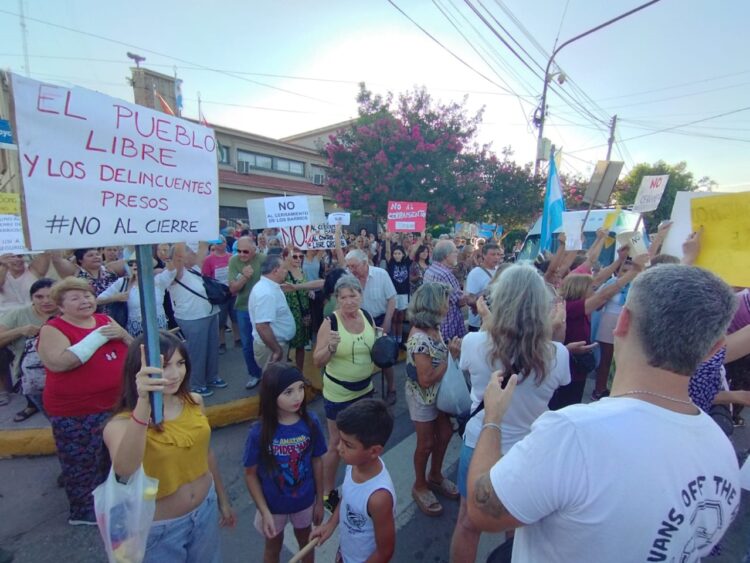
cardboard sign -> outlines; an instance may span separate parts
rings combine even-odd
[[[296,248],[303,250],[313,249],[314,250],[326,250],[335,248],[335,226],[324,223],[313,226],[298,226],[281,228],[282,244],[284,246],[291,244]],[[347,246],[343,233],[340,239],[342,249]]]
[[[25,245],[22,224],[20,198],[19,194],[11,193],[0,193],[0,254],[10,253],[15,254],[26,254],[30,252]]]
[[[322,196],[293,196],[291,197],[278,197],[247,200],[247,205],[250,227],[254,229],[275,228],[298,226],[317,225],[326,221]]]
[[[336,212],[328,214],[328,224],[334,226],[337,224],[346,225],[350,225],[350,213],[342,212]]]
[[[691,200],[697,198],[714,197],[724,195],[723,193],[691,192],[678,191],[673,206],[670,219],[672,223],[663,244],[661,252],[681,258],[683,255],[682,248],[682,244],[692,232],[691,205]]]
[[[477,236],[487,239],[493,238],[497,229],[497,224],[479,223],[477,230]]]
[[[425,230],[426,224],[426,217],[427,203],[423,202],[411,202],[389,201],[387,215],[387,226],[388,232],[420,232]]]
[[[624,165],[624,162],[614,161],[598,161],[583,197],[583,202],[607,206],[617,180]]]
[[[155,243],[213,238],[218,231],[218,176],[215,135],[209,128],[79,87],[67,88],[43,83],[13,74],[12,81],[22,182],[25,199],[25,223],[28,243],[33,250]]]
[[[566,236],[566,241],[565,250],[583,250],[583,244],[582,232],[583,222],[583,217],[578,213],[563,212],[563,231]]]
[[[742,192],[713,197],[696,198],[691,200],[692,227],[694,231],[703,227],[703,233],[701,237],[701,249],[695,265],[712,271],[733,286],[746,287],[750,286],[750,224],[748,218],[750,211],[750,192]]]
[[[659,204],[668,182],[669,175],[660,175],[656,176],[644,176],[638,190],[632,210],[636,212],[643,213],[656,210]]]

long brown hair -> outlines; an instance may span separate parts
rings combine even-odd
[[[114,408],[114,414],[127,411],[131,411],[135,408],[138,398],[136,383],[136,375],[141,368],[141,354],[140,347],[144,342],[144,336],[140,335],[133,340],[129,347],[123,367],[122,392],[120,400]],[[185,403],[193,405],[198,405],[190,392],[190,384],[191,364],[186,346],[179,338],[166,331],[159,331],[159,348],[165,364],[170,360],[175,352],[179,352],[185,362],[186,373],[184,378],[175,394]],[[159,431],[164,430],[160,425],[154,425]]]
[[[262,376],[260,390],[259,419],[255,424],[260,424],[260,455],[261,461],[266,470],[270,472],[278,467],[272,448],[274,437],[278,428],[278,409],[277,398],[284,390],[277,390],[279,376],[288,369],[297,369],[295,365],[288,362],[274,362],[267,367]],[[316,440],[321,439],[317,434],[316,427],[313,423],[307,411],[306,399],[302,401],[298,414],[309,428],[311,439],[311,447],[315,446]]]

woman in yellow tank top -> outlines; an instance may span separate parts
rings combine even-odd
[[[181,341],[169,333],[161,332],[159,339],[163,369],[147,367],[142,337],[137,338],[130,346],[123,371],[123,395],[114,417],[105,425],[104,436],[116,475],[120,478],[128,478],[143,464],[145,473],[159,480],[154,520],[149,533],[144,562],[221,562],[218,526],[235,526],[235,517],[221,479],[216,461],[209,445],[211,430],[203,409],[202,396],[190,392],[190,363],[186,348]],[[152,423],[149,395],[153,390],[163,394],[164,422],[157,426]]]

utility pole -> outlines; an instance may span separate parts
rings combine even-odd
[[[610,135],[608,141],[608,148],[606,158],[605,160],[609,161],[610,159],[613,146],[615,138],[615,131],[617,120],[617,115],[615,114],[612,118],[610,122]]]

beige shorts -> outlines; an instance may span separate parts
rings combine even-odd
[[[254,339],[253,344],[253,352],[256,361],[261,370],[265,370],[272,354],[272,350],[266,346],[262,340],[258,339]],[[287,361],[287,357],[289,349],[289,344],[286,342],[280,344],[282,351],[281,361]]]
[[[429,404],[425,403],[420,393],[408,382],[405,385],[405,396],[411,420],[415,422],[431,422],[437,419],[439,412],[435,403]]]
[[[313,504],[308,508],[293,514],[272,514],[275,528],[277,535],[283,531],[288,521],[291,522],[294,529],[304,529],[311,526],[313,517]],[[256,513],[254,519],[254,526],[261,535],[264,535],[262,525],[262,518],[259,511],[256,508]]]

